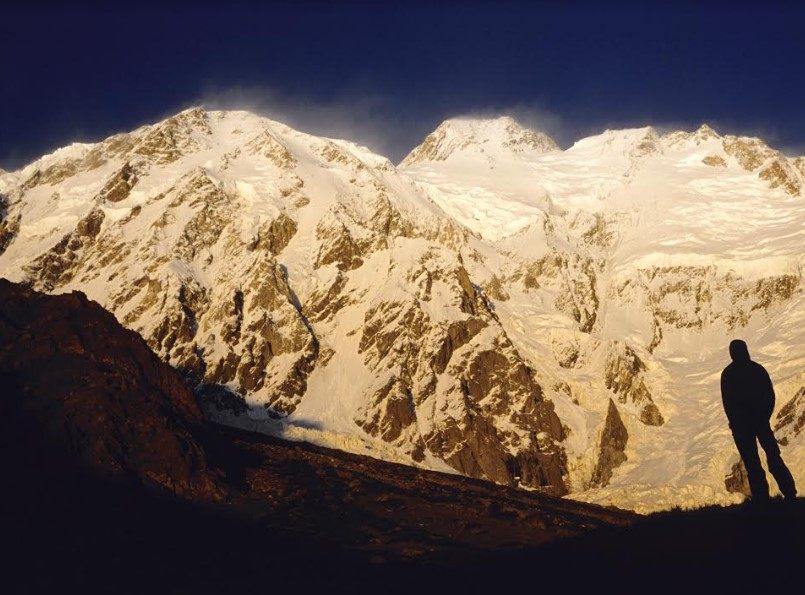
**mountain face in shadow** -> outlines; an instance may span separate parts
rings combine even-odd
[[[443,567],[494,549],[510,550],[576,535],[596,527],[632,523],[633,514],[546,496],[453,475],[433,472],[299,443],[291,443],[208,423],[179,373],[159,360],[138,335],[121,327],[114,317],[82,294],[46,295],[0,279],[0,356],[2,467],[6,476],[5,526],[14,546],[11,581],[22,593],[72,587],[85,591],[164,592],[189,589],[205,592],[255,584],[269,574],[275,584],[289,582],[313,560],[328,572],[308,580],[362,585],[366,572],[381,575],[396,567]]]
[[[0,279],[0,358],[4,383],[3,452],[13,452],[22,472],[33,473],[47,463],[48,447],[66,459],[75,458],[89,468],[114,476],[138,479],[140,483],[190,499],[216,500],[222,497],[221,477],[209,464],[194,435],[205,422],[190,390],[176,371],[162,363],[136,334],[121,327],[113,316],[79,293],[50,297]]]

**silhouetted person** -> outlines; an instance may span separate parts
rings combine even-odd
[[[753,502],[763,503],[769,500],[769,487],[760,459],[757,446],[758,440],[765,451],[769,469],[786,499],[796,497],[797,492],[792,475],[782,459],[779,447],[769,423],[775,404],[775,394],[770,376],[763,366],[751,360],[746,343],[741,340],[733,340],[728,347],[732,362],[723,371],[721,377],[721,391],[723,404],[737,448],[746,468]]]

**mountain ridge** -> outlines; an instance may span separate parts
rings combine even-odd
[[[781,410],[803,386],[796,351],[785,362],[783,345],[801,344],[803,312],[798,223],[805,221],[800,194],[790,193],[801,180],[798,160],[787,160],[760,141],[720,137],[711,129],[661,135],[648,129],[616,134],[562,151],[552,150],[494,160],[454,152],[449,159],[398,166],[352,143],[314,137],[244,112],[208,112],[192,108],[160,123],[67,151],[1,177],[0,275],[55,293],[81,288],[145,338],[160,357],[199,380],[227,386],[241,397],[243,406],[207,412],[239,427],[324,443],[392,460],[644,510],[737,501],[724,484],[736,460],[714,392],[713,373],[724,365],[724,334],[756,333],[777,377]],[[793,404],[781,429],[792,453],[801,438],[795,426],[801,411]],[[614,452],[601,440],[620,435]],[[590,489],[594,478],[609,477],[606,485]],[[668,462],[662,472],[649,462],[657,458]],[[688,450],[674,454],[680,439]],[[740,218],[750,208],[754,221]]]

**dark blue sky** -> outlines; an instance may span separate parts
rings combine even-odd
[[[708,121],[721,132],[760,135],[777,148],[805,155],[805,10],[793,3],[699,2],[652,8],[635,2],[567,3],[456,2],[424,4],[410,1],[403,4],[346,2],[247,3],[129,4],[111,9],[88,3],[69,6],[30,2],[0,9],[3,25],[0,52],[0,167],[10,170],[71,141],[93,141],[161,118],[199,102],[215,107],[254,109],[311,132],[354,138],[397,160],[444,118],[465,113],[493,114],[507,111],[551,133],[563,145],[606,128],[646,125],[691,128]]]

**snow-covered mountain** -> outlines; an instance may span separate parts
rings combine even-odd
[[[775,379],[778,397],[777,433],[796,479],[805,486],[805,371],[805,305],[802,288],[805,158],[788,159],[758,139],[720,135],[708,127],[662,135],[651,128],[605,132],[561,151],[550,138],[509,118],[448,120],[397,166],[351,142],[314,137],[247,112],[209,112],[193,108],[157,124],[93,144],[74,144],[0,177],[0,275],[51,292],[82,290],[143,336],[161,357],[194,377],[232,392],[202,390],[210,415],[227,423],[407,463],[644,511],[737,500],[742,478],[720,403],[718,380],[731,338],[742,337]]]

